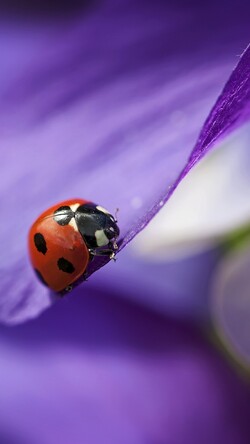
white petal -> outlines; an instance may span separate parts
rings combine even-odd
[[[220,148],[210,154],[195,167],[181,183],[169,201],[160,212],[135,240],[134,245],[135,251],[139,254],[148,255],[152,258],[166,258],[170,256],[190,254],[190,250],[200,250],[217,242],[222,236],[247,223],[250,219],[250,201],[249,197],[250,183],[249,165],[250,161],[249,153],[250,139],[250,126],[249,123],[224,141]]]

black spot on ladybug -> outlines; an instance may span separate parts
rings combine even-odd
[[[62,257],[58,260],[57,265],[58,263],[58,268],[62,271],[70,274],[74,272],[75,270],[75,269],[72,263],[66,259]]]
[[[44,279],[42,275],[39,271],[40,270],[34,269],[35,272],[37,276],[41,283],[45,285],[45,286],[49,286],[48,285]]]
[[[45,255],[47,251],[47,247],[46,242],[44,236],[40,233],[36,233],[34,236],[34,242],[37,249],[40,252],[44,255]]]
[[[55,210],[53,219],[60,225],[63,226],[68,225],[73,217],[74,217],[74,213],[69,206],[62,206]]]

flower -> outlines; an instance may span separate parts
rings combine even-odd
[[[2,28],[2,43],[5,49],[0,95],[3,105],[0,117],[4,150],[1,167],[2,188],[1,211],[5,215],[14,211],[23,215],[16,229],[16,218],[8,218],[8,224],[2,223],[1,235],[2,253],[0,274],[4,291],[1,300],[0,318],[6,322],[18,322],[36,315],[51,303],[50,295],[35,280],[26,258],[26,230],[40,211],[56,201],[79,194],[79,190],[84,190],[84,195],[110,209],[120,208],[119,222],[124,246],[148,222],[170,195],[182,177],[224,132],[234,127],[247,117],[249,86],[248,49],[244,54],[206,123],[190,160],[186,161],[203,120],[229,70],[229,47],[224,42],[225,36],[220,27],[220,13],[211,21],[218,31],[218,39],[223,47],[223,62],[218,65],[216,56],[206,61],[211,49],[211,41],[203,29],[202,56],[196,56],[199,46],[196,36],[188,33],[192,22],[200,12],[196,7],[185,16],[185,11],[178,5],[175,10],[160,2],[157,10],[149,1],[143,9],[137,4],[132,8],[122,1],[116,9],[108,2],[63,21],[14,22],[9,18]],[[170,43],[177,31],[186,37],[186,45],[177,42],[172,52]],[[230,45],[231,66],[237,62]],[[239,46],[244,40],[244,26],[239,36]],[[161,17],[168,17],[169,27]],[[134,26],[130,19],[137,16]],[[192,122],[186,120],[192,113]],[[15,280],[11,279],[15,268]],[[130,24],[129,33],[124,33]],[[150,177],[150,187],[146,186]]]
[[[51,294],[37,282],[27,259],[26,234],[31,223],[40,211],[57,201],[75,196],[90,198],[111,210],[119,207],[120,245],[121,250],[146,225],[164,204],[187,173],[217,142],[247,121],[249,114],[249,48],[239,57],[248,43],[248,4],[244,2],[199,5],[191,1],[187,8],[183,3],[120,0],[116,2],[106,0],[79,7],[73,14],[15,15],[8,13],[2,20],[0,39],[2,58],[0,78],[0,115],[2,156],[0,169],[1,193],[0,319],[5,324],[0,329],[1,363],[0,385],[4,409],[0,416],[0,437],[3,442],[68,443],[154,443],[211,442],[246,443],[249,435],[249,390],[208,341],[194,322],[185,320],[188,295],[200,321],[200,297],[216,259],[216,254],[201,254],[202,260],[187,261],[170,269],[168,282],[159,279],[160,269],[131,258],[128,252],[120,252],[118,265],[108,264],[67,298],[52,306]],[[165,298],[168,316],[154,312],[151,302],[155,293],[159,302]],[[173,289],[178,288],[183,301],[177,301]],[[200,279],[195,278],[199,262]],[[131,301],[135,296],[141,305]]]

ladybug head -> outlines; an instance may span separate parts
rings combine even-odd
[[[104,232],[106,237],[110,240],[117,239],[120,233],[119,227],[117,225],[116,221],[113,216],[109,214],[105,214],[105,225]]]
[[[88,247],[92,248],[103,247],[108,245],[112,240],[116,240],[120,232],[115,219],[108,211],[101,207],[93,203],[89,203],[79,206],[75,214],[76,222],[79,230],[82,235],[87,243]]]

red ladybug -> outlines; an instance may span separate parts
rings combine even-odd
[[[29,252],[32,265],[37,275],[42,282],[56,292],[71,291],[73,283],[87,275],[89,264],[93,257],[101,255],[114,258],[117,248],[116,240],[119,235],[119,230],[115,218],[105,209],[89,201],[78,199],[72,199],[60,203],[51,207],[40,215],[31,228],[29,232]]]

